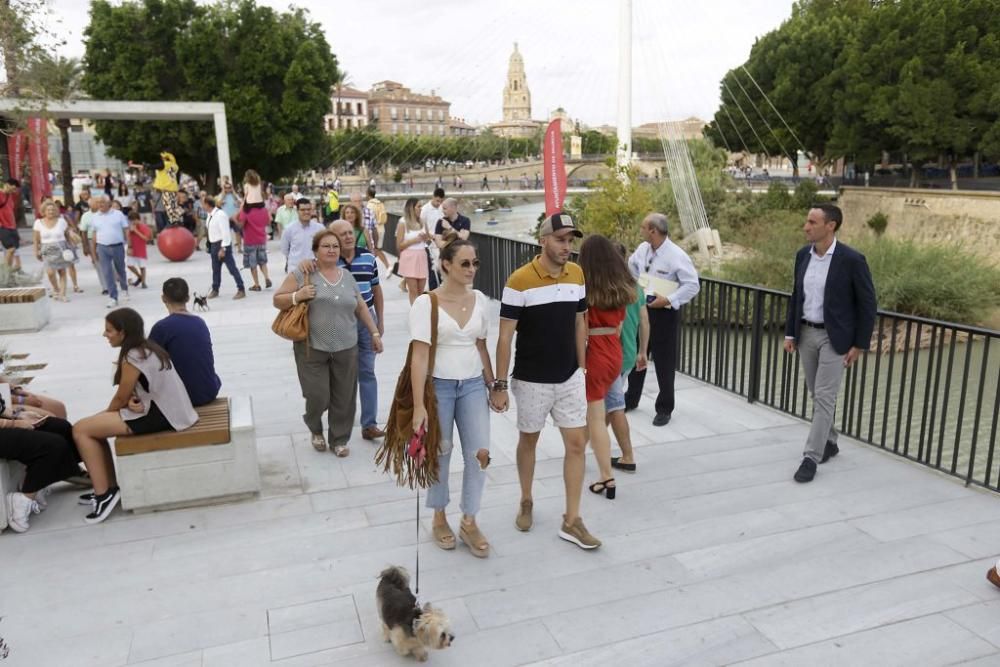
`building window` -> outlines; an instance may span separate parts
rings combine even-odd
[[[421,129],[421,127],[418,123],[415,128],[415,133],[416,135],[420,135],[422,134]]]
[[[379,118],[379,107],[375,107],[372,112],[372,115],[373,119],[377,121]]]
[[[409,134],[409,125],[408,123],[404,123],[403,126],[403,133],[407,135]]]
[[[422,120],[423,115],[422,114],[422,109],[417,107],[416,112],[416,118],[418,121]]]
[[[397,119],[397,109],[394,105],[393,107],[390,107],[390,117],[393,121]]]
[[[440,136],[445,136],[445,128],[442,124],[442,126],[439,126],[439,132]]]
[[[404,107],[403,114],[404,121],[405,120],[409,120],[410,116],[410,110],[408,107]]]
[[[356,104],[357,114],[358,115],[363,115],[363,109],[362,104],[363,103],[359,102]]]
[[[398,132],[398,128],[397,123],[392,123],[391,128],[391,133],[393,134],[397,134]]]

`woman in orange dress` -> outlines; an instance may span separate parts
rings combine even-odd
[[[580,248],[580,264],[584,273],[588,308],[587,315],[589,331],[586,358],[586,371],[587,425],[591,444],[600,472],[600,480],[589,486],[590,491],[614,500],[617,488],[612,473],[610,451],[610,439],[607,428],[604,398],[621,372],[622,354],[620,334],[626,306],[635,300],[636,284],[623,257],[618,253],[610,240],[600,234],[586,237]]]

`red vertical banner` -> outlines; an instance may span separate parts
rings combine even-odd
[[[21,180],[23,163],[27,144],[27,134],[23,131],[18,131],[7,137],[7,143],[10,172],[12,178]]]
[[[37,213],[40,209],[40,203],[50,189],[47,166],[48,160],[47,124],[43,118],[37,117],[28,118],[28,133],[30,140],[28,149],[29,165],[31,177],[32,202],[33,210]]]
[[[566,172],[564,162],[561,126],[561,120],[558,118],[550,122],[545,133],[543,151],[543,164],[546,217],[562,210],[566,194],[567,184]]]

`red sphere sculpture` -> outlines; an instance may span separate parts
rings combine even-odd
[[[181,262],[187,260],[193,253],[196,247],[196,239],[185,227],[174,226],[163,230],[157,237],[157,246],[162,256],[173,262]]]

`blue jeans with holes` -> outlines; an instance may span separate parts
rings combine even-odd
[[[454,426],[457,424],[464,464],[460,510],[466,515],[475,516],[479,511],[486,475],[480,467],[476,454],[479,449],[489,449],[490,431],[490,420],[486,385],[481,375],[467,380],[447,380],[434,378],[438,415],[441,428],[441,452],[439,456],[439,481],[428,490],[426,506],[436,510],[444,510],[450,502],[449,483],[449,467],[454,444]]]
[[[363,428],[371,427],[376,425],[378,401],[378,387],[374,368],[375,364],[376,354],[372,346],[372,338],[366,326],[359,319],[357,324],[358,330],[358,378],[361,409],[360,422]],[[374,308],[368,308],[373,320],[378,323]]]

